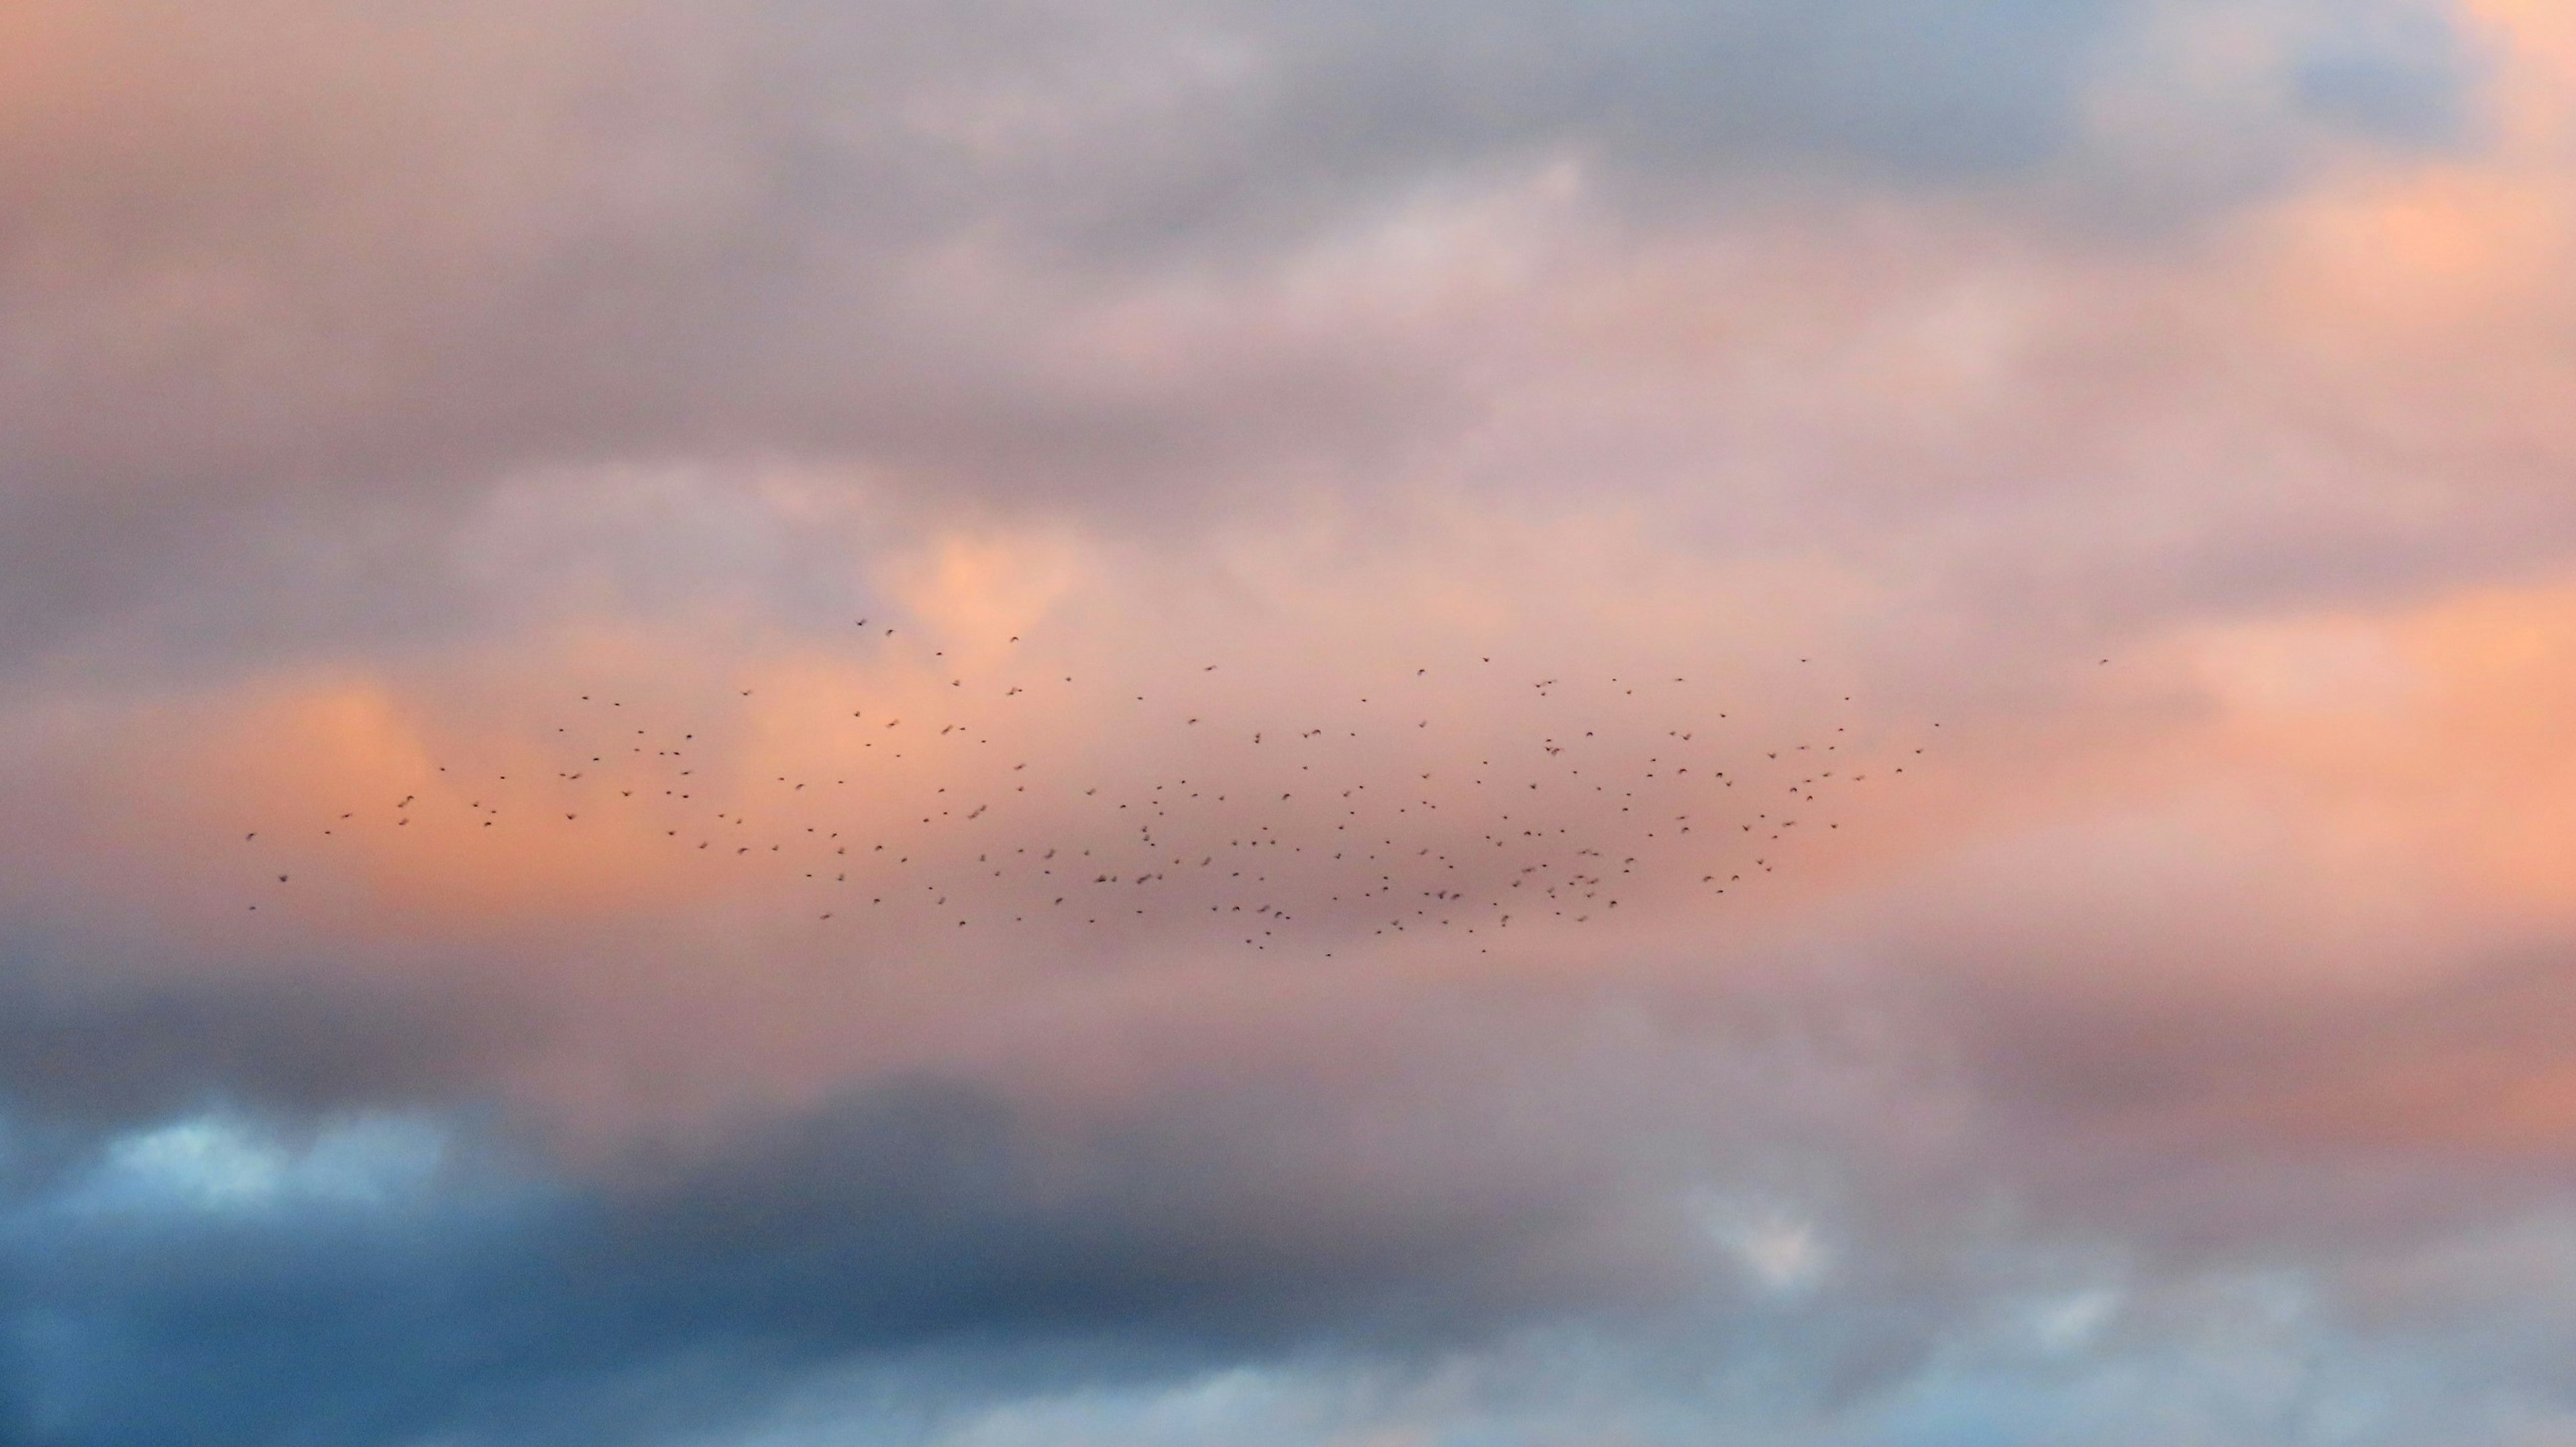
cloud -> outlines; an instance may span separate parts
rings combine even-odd
[[[1287,484],[1355,487],[1473,426],[1495,401],[1447,317],[1377,313],[1384,261],[1336,278],[1334,255],[1534,177],[1579,178],[1577,213],[1650,233],[1697,233],[1744,208],[1697,202],[1761,175],[1839,175],[1845,190],[1899,181],[1915,195],[2103,170],[2085,97],[2151,9],[2105,3],[1985,7],[1970,17],[1894,0],[1869,6],[1301,7],[1130,4],[1071,19],[1038,6],[552,8],[535,18],[470,7],[423,26],[343,5],[242,4],[147,28],[57,5],[20,17],[22,148],[0,173],[13,221],[0,253],[13,353],[40,361],[5,384],[9,635],[23,654],[155,592],[230,596],[298,534],[435,536],[498,483],[569,465],[735,464],[786,457],[849,470],[899,497],[1140,514],[1235,510]],[[2381,118],[2460,107],[2475,67],[2442,59],[2456,25],[2419,7],[2332,15],[2258,6],[2213,84],[2258,106],[2295,71],[2325,109],[2261,111],[2229,139],[2299,156],[2342,115]]]
[[[2565,1430],[2566,889],[2569,507],[2566,58],[2529,6],[2390,4],[1181,4],[382,8],[250,0],[155,19],[40,3],[1,19],[0,567],[0,1441],[418,1442],[1633,1441],[2539,1442]]]
[[[1463,1192],[1360,1224],[1313,1187],[1259,1166],[1256,1140],[1153,1132],[1050,1141],[1002,1100],[971,1086],[919,1081],[882,1084],[669,1169],[638,1161],[623,1188],[606,1196],[417,1167],[418,1146],[387,1124],[340,1124],[291,1153],[234,1123],[185,1119],[110,1139],[90,1176],[18,1210],[8,1231],[11,1428],[45,1441],[140,1442],[181,1430],[208,1442],[274,1440],[281,1433],[360,1441],[455,1430],[545,1441],[579,1429],[637,1431],[634,1413],[727,1411],[789,1369],[855,1353],[1099,1338],[1190,1360],[1312,1329],[1365,1330],[1365,1320],[1458,1322],[1519,1295],[1504,1268],[1552,1212]],[[649,1373],[711,1371],[702,1400],[625,1400]]]
[[[137,1119],[211,1097],[238,1096],[284,1107],[312,1110],[439,1095],[470,1079],[476,1051],[468,1042],[493,1032],[462,1032],[451,1019],[456,1002],[370,998],[364,987],[311,991],[279,982],[172,983],[84,989],[57,980],[31,985],[16,960],[0,993],[8,1012],[0,1028],[0,1097],[50,1117],[101,1122]]]

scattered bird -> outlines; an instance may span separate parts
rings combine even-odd
[[[997,703],[1049,684],[1016,666],[940,664],[964,719],[898,736],[903,720],[883,710],[821,708],[812,727],[854,729],[827,766],[761,776],[761,794],[731,797],[727,719],[624,710],[625,701],[572,691],[553,725],[559,764],[548,780],[446,765],[383,816],[333,810],[332,850],[422,820],[421,850],[470,815],[480,848],[505,847],[520,805],[599,817],[592,830],[542,836],[550,849],[613,849],[625,822],[675,870],[704,871],[725,887],[827,892],[809,917],[831,923],[864,894],[871,919],[906,915],[953,930],[984,922],[1035,929],[1081,891],[1110,891],[1072,915],[1094,929],[1162,929],[1243,919],[1233,947],[1267,952],[1373,935],[1587,926],[1614,910],[1699,895],[1730,908],[1747,875],[1770,875],[1843,821],[1816,814],[1891,787],[1842,762],[1924,754],[1910,739],[1854,746],[1849,724],[1806,710],[1801,735],[1747,740],[1710,685],[1655,673],[1610,679],[1609,691],[1545,674],[1508,710],[1427,688],[1414,726],[1323,728],[1310,719],[1242,719],[1260,727],[1199,729],[1217,715],[1161,703],[1147,678],[1090,687],[1095,702],[1119,699],[1122,721],[1105,751],[1065,750],[1062,716]],[[1734,802],[1763,787],[1788,792],[1800,816],[1775,819]],[[714,853],[708,819],[737,836],[730,853]],[[1058,674],[1069,708],[1083,707],[1076,676]]]

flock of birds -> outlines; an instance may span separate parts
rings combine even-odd
[[[251,910],[292,900],[299,877],[340,878],[313,849],[501,840],[561,852],[644,839],[690,887],[785,900],[815,926],[894,935],[937,929],[1201,930],[1237,948],[1322,950],[1377,936],[1447,930],[1486,948],[1507,932],[1590,926],[1687,891],[1715,900],[1760,884],[1810,839],[1840,829],[1845,806],[1896,781],[1933,740],[1858,739],[1848,696],[1823,697],[1797,730],[1756,721],[1686,674],[1511,678],[1489,655],[1346,683],[1347,699],[1234,687],[1223,663],[1199,662],[1153,683],[1097,681],[1037,663],[1014,636],[967,667],[940,649],[907,653],[896,698],[774,704],[738,688],[732,709],[677,721],[642,699],[568,690],[546,734],[547,766],[438,763],[401,796],[245,829],[242,841],[265,866]],[[860,620],[872,647],[898,646]]]

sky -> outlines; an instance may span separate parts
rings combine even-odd
[[[2576,1445],[2576,755],[2576,12],[2553,0],[1307,0],[19,1],[0,34],[0,1447],[1201,1447]]]

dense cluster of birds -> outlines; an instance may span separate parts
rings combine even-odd
[[[1286,702],[1230,687],[1223,662],[1198,662],[1153,684],[1095,680],[1035,662],[1013,636],[970,674],[939,648],[913,659],[902,705],[855,697],[794,721],[804,765],[751,778],[740,724],[747,713],[778,729],[753,687],[681,722],[637,699],[569,688],[544,730],[548,768],[439,764],[402,795],[245,830],[271,910],[295,888],[298,858],[385,832],[492,840],[539,830],[545,850],[575,851],[642,836],[676,868],[714,873],[713,888],[779,892],[814,925],[859,931],[1199,928],[1241,949],[1330,948],[1366,936],[1451,930],[1484,946],[1507,931],[1586,926],[1690,890],[1713,902],[1756,886],[1870,790],[1889,786],[1938,737],[1855,739],[1849,697],[1826,698],[1789,737],[1766,737],[1713,686],[1683,674],[1517,677],[1488,655],[1343,681],[1350,697]],[[872,648],[895,646],[863,620]]]

